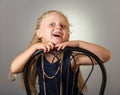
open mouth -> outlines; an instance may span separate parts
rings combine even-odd
[[[57,34],[53,34],[54,37],[61,37],[61,35]]]
[[[52,34],[54,35],[52,36],[61,38],[62,37],[62,33],[58,32]]]

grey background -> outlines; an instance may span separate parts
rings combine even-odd
[[[7,80],[10,65],[14,57],[26,49],[32,37],[34,31],[35,25],[37,19],[43,12],[48,10],[55,9],[62,11],[68,18],[73,26],[72,28],[71,26],[71,32],[72,32],[70,40],[79,39],[79,40],[83,40],[95,43],[103,46],[107,48],[111,51],[112,55],[112,57],[110,61],[105,64],[106,69],[108,78],[107,79],[107,84],[105,92],[105,95],[120,95],[120,73],[119,69],[120,65],[119,63],[120,57],[119,59],[120,52],[119,47],[120,49],[119,35],[120,37],[120,0],[0,0],[0,95],[25,95],[25,91],[20,88],[19,79],[19,74],[16,81],[12,83],[11,83]],[[88,86],[88,93],[85,95],[98,95],[101,79],[101,73],[98,66],[97,65],[92,75],[87,84]],[[89,71],[88,67],[83,67],[82,70],[83,70],[83,74],[86,75]]]

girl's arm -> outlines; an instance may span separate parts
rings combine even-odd
[[[103,62],[107,62],[111,57],[111,55],[110,51],[105,48],[95,44],[83,41],[79,41],[75,40],[77,41],[69,41],[58,44],[56,44],[56,47],[58,47],[58,50],[63,49],[66,47],[79,47],[87,50],[90,51],[99,57]],[[81,63],[81,64],[85,63],[83,64],[89,64],[90,62],[89,58],[85,57],[86,56],[81,56],[79,60],[82,60],[80,61],[84,63]]]
[[[52,49],[54,48],[54,44],[52,43],[45,44],[41,43],[36,43],[38,44],[35,44],[30,47],[26,50],[20,54],[13,60],[10,68],[12,73],[16,74],[22,72],[24,67],[26,63],[35,51],[39,49],[43,49],[45,51],[43,52],[48,52]]]
[[[12,61],[11,68],[11,72],[15,74],[18,73],[22,72],[23,68],[24,68],[25,64],[32,55],[36,50],[37,49],[33,46],[32,46],[20,54]]]

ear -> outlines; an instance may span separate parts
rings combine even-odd
[[[37,28],[36,33],[36,34],[38,38],[42,38],[42,33],[39,28],[38,30]]]

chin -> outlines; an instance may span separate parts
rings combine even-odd
[[[62,41],[53,41],[54,44],[58,44],[64,42]]]

